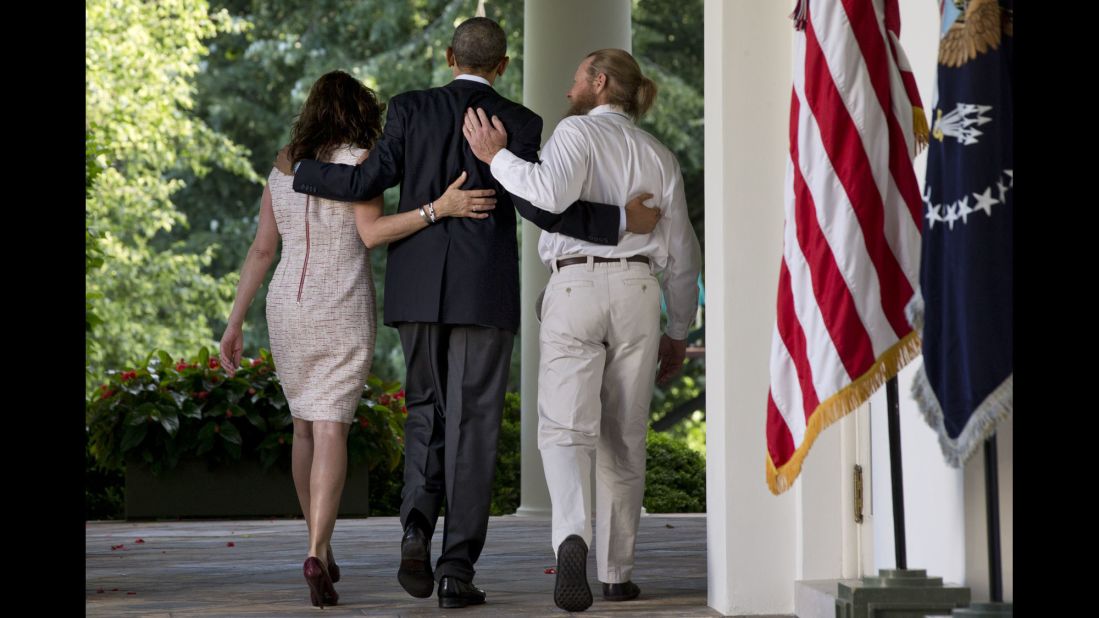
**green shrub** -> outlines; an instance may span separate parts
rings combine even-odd
[[[646,489],[643,503],[646,510],[651,513],[693,512],[700,513],[706,511],[705,459],[682,442],[660,433],[649,430],[647,441]]]
[[[246,457],[258,458],[265,467],[277,466],[288,471],[293,434],[291,417],[268,352],[262,349],[259,359],[244,359],[235,378],[228,378],[205,348],[189,362],[182,359],[174,364],[165,352],[150,357],[144,369],[112,372],[87,407],[86,519],[122,518],[123,514],[124,471],[127,461],[141,461],[159,475],[175,466],[181,457],[200,457],[216,465]],[[376,516],[394,516],[399,513],[403,480],[404,392],[396,382],[384,383],[372,374],[365,388],[348,441],[349,465],[368,463],[371,513]],[[652,431],[648,432],[645,507],[651,513],[705,512],[705,460],[680,441]],[[514,514],[520,505],[521,443],[520,394],[506,393],[490,511],[492,515]]]
[[[514,514],[520,506],[521,446],[520,415],[521,405],[520,393],[510,392],[505,395],[505,403],[499,436],[496,465],[490,515],[507,515]]]
[[[85,491],[85,520],[94,520],[119,519],[124,518],[124,477],[122,473],[116,470],[103,470],[97,464],[90,450],[90,444],[86,438],[86,465],[84,481]]]
[[[200,458],[216,466],[246,457],[258,460],[264,466],[290,470],[293,422],[269,352],[261,349],[259,358],[243,360],[235,376],[230,379],[207,348],[202,348],[194,359],[175,362],[163,350],[149,355],[141,367],[126,371],[112,371],[85,408],[89,458],[88,478],[93,480],[93,474],[122,473],[127,462],[142,462],[158,475],[174,468],[181,458]],[[403,451],[404,393],[399,382],[385,383],[372,374],[365,385],[348,438],[349,466],[365,465],[382,481],[400,465]],[[96,495],[85,498],[90,517],[93,506],[120,503],[121,487],[112,484],[99,488],[88,486]]]

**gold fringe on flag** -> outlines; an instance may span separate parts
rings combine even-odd
[[[863,403],[889,379],[896,376],[905,365],[921,353],[921,340],[914,330],[881,355],[864,374],[820,404],[810,417],[803,441],[791,458],[780,468],[776,468],[768,452],[765,456],[767,483],[772,494],[778,495],[790,488],[800,472],[804,460],[820,432],[856,409]]]
[[[930,129],[924,111],[921,107],[913,106],[914,128],[914,132],[917,146],[916,151],[918,153],[928,146]]]

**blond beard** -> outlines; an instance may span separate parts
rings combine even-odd
[[[594,93],[589,91],[571,101],[568,109],[563,117],[568,117],[578,115],[585,115],[598,105],[596,105],[596,97]]]

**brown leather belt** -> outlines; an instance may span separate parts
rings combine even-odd
[[[586,264],[589,258],[588,256],[573,257],[558,259],[557,264],[558,269],[568,266],[582,264]],[[611,258],[591,256],[594,263],[603,263],[620,262],[622,258]],[[632,256],[624,259],[628,262],[641,263],[650,264],[649,258],[645,256]]]

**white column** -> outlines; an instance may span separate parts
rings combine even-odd
[[[864,522],[870,513],[868,463],[860,459],[859,426],[868,422],[867,406],[863,405],[820,434],[806,459],[800,475],[791,491],[796,497],[795,511],[796,529],[795,576],[797,580],[817,580],[861,577],[861,526],[855,522],[854,503],[854,465],[859,464],[863,467],[864,490]]]
[[[707,331],[707,421],[708,605],[725,615],[790,614],[793,610],[793,583],[796,572],[795,492],[772,496],[765,481],[765,426],[771,332],[774,326],[778,276],[782,250],[784,169],[788,148],[788,120],[791,85],[792,26],[789,3],[705,0],[705,148]]]
[[[524,9],[523,104],[543,117],[543,144],[550,135],[569,105],[565,95],[571,86],[576,68],[588,53],[603,48],[620,48],[631,52],[631,0],[526,0]],[[550,515],[550,501],[537,442],[537,384],[539,360],[538,339],[539,326],[534,311],[536,299],[547,283],[549,272],[538,258],[537,247],[540,229],[524,220],[522,226],[521,303],[521,397],[522,401],[521,434],[521,504],[516,515]]]

